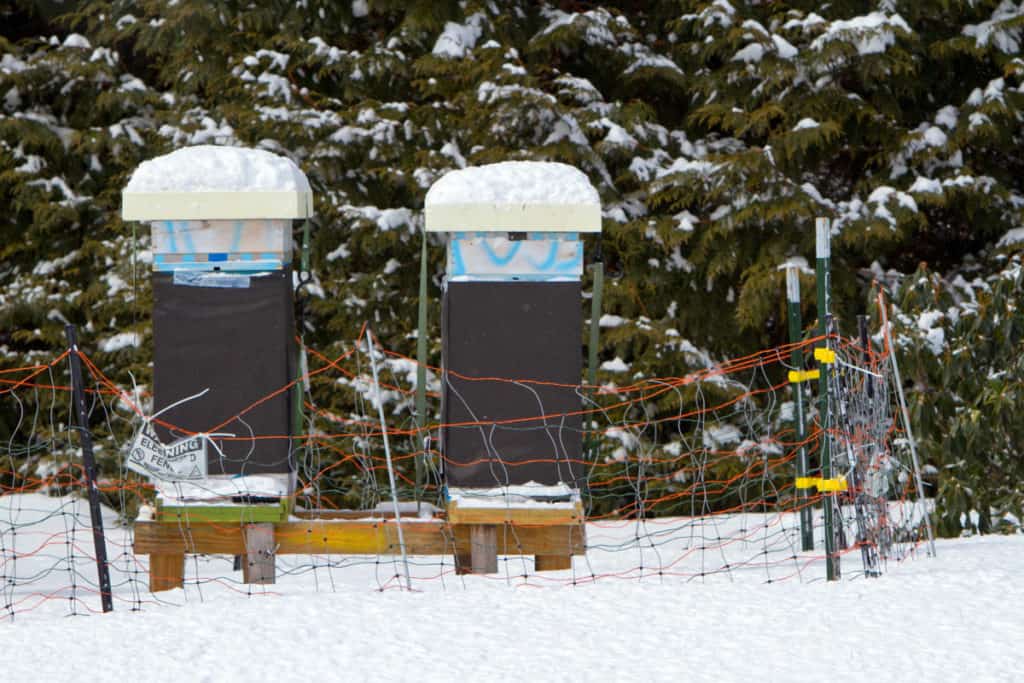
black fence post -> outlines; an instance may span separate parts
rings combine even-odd
[[[88,419],[77,340],[76,330],[73,325],[67,324],[65,330],[70,349],[69,361],[72,384],[72,398],[78,423],[77,429],[80,438],[84,467],[88,489],[88,495],[99,585],[103,612],[109,612],[113,610],[110,578],[106,552],[105,538],[96,479],[96,469],[91,432],[88,427]]]

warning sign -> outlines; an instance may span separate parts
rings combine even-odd
[[[202,479],[207,476],[207,457],[206,453],[207,437],[203,435],[183,438],[169,445],[163,444],[156,434],[151,422],[147,421],[135,438],[131,448],[127,464],[128,469],[157,479],[174,481],[181,480]]]

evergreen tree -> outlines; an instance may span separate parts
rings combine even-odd
[[[602,249],[608,272],[601,359],[621,359],[629,372],[603,371],[601,381],[627,384],[636,376],[679,376],[708,362],[785,342],[782,260],[813,255],[813,220],[822,215],[833,218],[836,310],[842,331],[870,305],[873,281],[880,278],[898,303],[897,335],[905,338],[910,396],[937,484],[946,534],[960,530],[960,513],[976,508],[991,527],[988,508],[1020,516],[1017,386],[1019,297],[1012,233],[1022,225],[1022,129],[1024,4],[1007,0],[776,2],[681,0],[677,2],[535,3],[518,0],[237,2],[233,0],[87,0],[59,17],[50,3],[21,1],[0,11],[0,175],[0,368],[33,364],[63,348],[63,320],[80,325],[83,347],[122,385],[151,382],[146,228],[119,221],[120,192],[138,163],[183,145],[209,143],[261,147],[293,158],[310,177],[318,201],[313,253],[316,281],[305,333],[309,344],[330,357],[350,345],[367,318],[388,347],[411,349],[423,196],[432,182],[450,169],[508,159],[558,160],[583,168],[603,196],[605,222]],[[324,408],[344,416],[354,410],[352,394],[320,387]],[[431,242],[432,297],[437,300],[443,250]],[[815,318],[813,298],[805,298],[804,320]],[[0,416],[0,440],[16,419]],[[391,407],[408,418],[407,400]],[[435,306],[432,354],[438,356]],[[948,312],[977,300],[963,315]]]

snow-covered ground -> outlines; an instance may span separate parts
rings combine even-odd
[[[792,580],[767,582],[764,568],[703,577],[647,575],[636,580],[638,563],[652,564],[657,556],[628,546],[637,529],[633,523],[591,525],[588,533],[595,550],[576,562],[576,575],[603,574],[597,582],[573,586],[568,572],[534,575],[527,560],[502,562],[500,577],[457,577],[433,558],[422,558],[414,568],[414,593],[399,591],[391,558],[356,558],[311,570],[308,558],[281,558],[276,587],[240,586],[227,557],[189,561],[189,576],[223,576],[155,597],[145,591],[144,566],[117,554],[127,531],[111,527],[115,613],[68,618],[71,574],[62,558],[75,554],[78,584],[91,580],[89,531],[80,525],[70,552],[62,530],[83,521],[81,504],[34,495],[1,497],[0,531],[20,528],[18,546],[37,550],[3,566],[5,575],[26,577],[42,571],[40,580],[4,598],[21,600],[16,617],[0,622],[6,658],[2,680],[62,680],[85,675],[107,681],[130,677],[152,681],[348,680],[786,680],[1015,681],[1024,676],[1024,584],[1024,535],[983,537],[939,542],[936,559],[920,553],[901,563],[890,562],[883,578],[824,583],[820,562],[809,561]],[[677,529],[658,550],[663,567],[685,555],[686,520],[658,520],[660,530]],[[99,608],[96,595],[79,589],[76,612]],[[844,557],[844,573],[853,577],[859,568],[859,556]],[[531,576],[525,583],[516,573],[521,565]]]

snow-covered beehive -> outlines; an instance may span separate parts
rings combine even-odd
[[[292,404],[288,392],[266,398],[295,378],[295,358],[291,262],[292,221],[312,217],[312,195],[306,175],[290,160],[263,150],[196,145],[144,162],[136,169],[123,193],[122,218],[151,223],[153,265],[154,411],[180,431],[154,424],[158,438],[166,444],[190,432],[207,433],[215,427],[223,436],[209,436],[208,465],[210,474],[246,474],[291,471]],[[246,439],[250,436],[278,436],[273,439]]]
[[[581,171],[565,164],[542,162],[506,162],[450,172],[432,185],[425,200],[426,231],[447,233],[447,270],[444,287],[442,333],[444,369],[442,446],[448,487],[489,487],[529,483],[577,485],[582,475],[582,437],[581,400],[578,388],[581,376],[581,278],[583,271],[583,245],[580,234],[601,231],[601,208],[598,193]]]
[[[186,147],[144,163],[137,168],[123,194],[123,219],[149,222],[152,226],[154,270],[173,271],[178,269],[222,271],[280,268],[291,260],[291,220],[312,217],[312,194],[306,177],[291,160],[262,150],[212,146]]]

